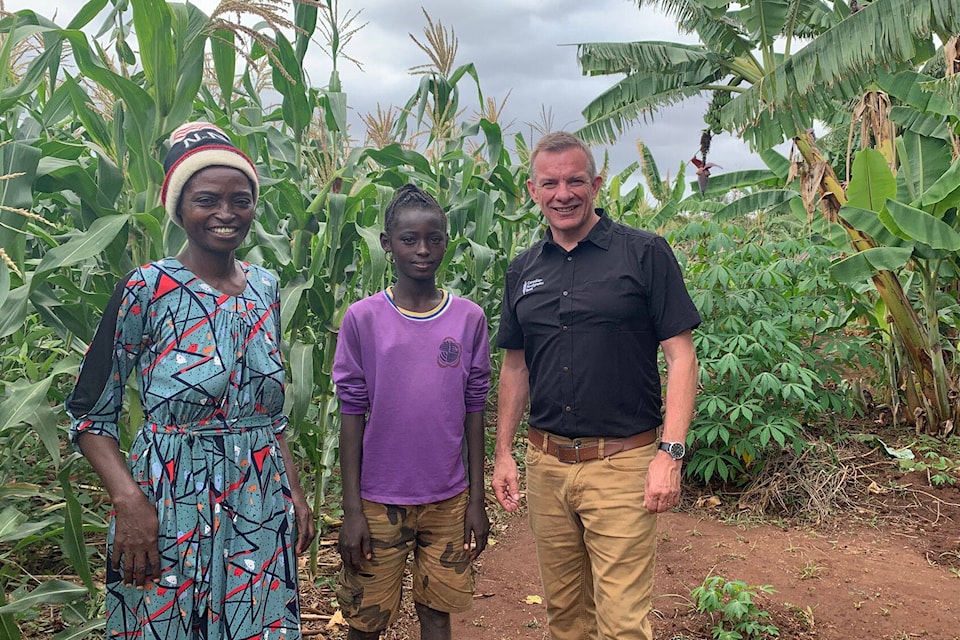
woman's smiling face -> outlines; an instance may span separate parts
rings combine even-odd
[[[255,209],[254,195],[248,177],[238,169],[224,166],[211,166],[199,171],[192,176],[183,189],[178,209],[179,221],[193,247],[207,253],[221,254],[234,252],[246,237],[253,221]]]

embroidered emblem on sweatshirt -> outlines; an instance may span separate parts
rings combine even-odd
[[[444,338],[439,347],[439,351],[437,361],[439,366],[444,367],[455,367],[460,364],[462,349],[460,344],[451,337]]]
[[[523,282],[522,287],[522,295],[525,295],[531,292],[537,288],[544,285],[544,280],[541,278],[534,279]]]

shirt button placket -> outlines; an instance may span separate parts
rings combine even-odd
[[[565,258],[563,265],[563,277],[564,287],[561,291],[560,307],[564,310],[566,317],[572,317],[574,302],[571,293],[573,289],[575,268],[573,256],[568,254]],[[573,426],[570,422],[575,402],[575,390],[573,386],[572,377],[568,375],[562,375],[561,387],[563,411],[562,423],[569,428]],[[570,364],[573,360],[573,337],[569,325],[564,324],[560,326],[563,336],[564,351],[562,361],[569,363],[562,367],[562,373],[570,374]]]

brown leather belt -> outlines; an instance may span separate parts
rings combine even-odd
[[[551,434],[529,425],[527,435],[530,442],[539,449],[565,463],[578,463],[608,457],[621,452],[652,444],[657,440],[658,429],[653,429],[625,438],[615,438],[593,437],[571,439]]]

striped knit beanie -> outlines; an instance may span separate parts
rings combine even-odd
[[[255,204],[259,193],[259,183],[256,170],[250,158],[236,147],[222,130],[213,124],[205,122],[194,122],[182,125],[173,132],[170,139],[170,148],[164,162],[165,177],[161,192],[161,201],[171,219],[178,223],[177,210],[183,188],[195,173],[210,166],[225,166],[235,168],[243,172],[252,183]]]

